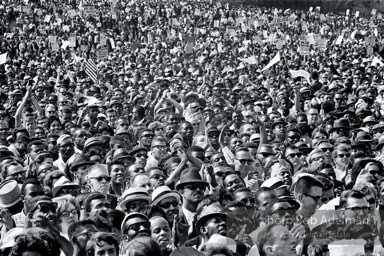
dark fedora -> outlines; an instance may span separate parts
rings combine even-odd
[[[333,126],[331,130],[332,131],[336,129],[344,129],[349,130],[353,129],[351,128],[349,120],[344,118],[339,119],[335,120]]]
[[[206,129],[207,129],[207,133],[208,135],[212,133],[214,133],[218,135],[220,134],[220,130],[218,130],[218,128],[216,126],[212,125],[208,125]]]
[[[190,167],[183,170],[180,176],[180,180],[178,184],[176,186],[176,190],[177,190],[181,189],[184,185],[194,183],[199,183],[208,186],[208,184],[205,180],[204,182],[199,172],[199,169],[194,167]]]
[[[287,125],[287,122],[282,118],[278,118],[272,123],[271,128],[272,129],[274,129],[275,126],[279,124],[286,125]]]
[[[356,136],[356,141],[363,143],[369,143],[374,141],[374,140],[370,135],[368,132],[364,131],[359,131]]]
[[[288,189],[288,186],[284,185],[274,189],[274,191],[278,199],[286,200],[287,202],[297,210],[300,208],[300,204],[295,200],[293,198],[290,193]]]

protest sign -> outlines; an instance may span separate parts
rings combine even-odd
[[[293,70],[289,70],[290,74],[291,74],[292,78],[300,77],[304,77],[310,85],[311,82],[310,81],[310,75],[307,71],[303,70],[296,70],[298,71]]]
[[[310,53],[310,43],[308,41],[304,40],[303,40],[301,41],[300,42],[299,53],[303,55],[309,55]]]
[[[335,43],[337,45],[341,45],[341,44],[343,40],[344,35],[342,34],[340,35],[339,35]]]
[[[274,57],[262,70],[262,72],[270,68],[281,60],[279,51]]]
[[[108,46],[106,45],[104,45],[99,48],[97,53],[98,59],[103,60],[107,59],[108,57]]]
[[[7,57],[8,53],[7,52],[5,53],[0,55],[0,65],[5,64],[7,60]]]

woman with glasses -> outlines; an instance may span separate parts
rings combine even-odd
[[[62,234],[68,239],[68,229],[69,225],[79,220],[79,211],[80,207],[78,203],[75,198],[71,195],[66,195],[59,197],[54,197],[53,202],[57,203],[56,213],[59,227]]]

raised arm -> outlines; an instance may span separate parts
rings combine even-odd
[[[21,126],[21,120],[22,112],[26,104],[26,103],[31,96],[32,86],[28,85],[27,88],[27,92],[18,108],[17,109],[15,116],[15,126],[16,128]]]

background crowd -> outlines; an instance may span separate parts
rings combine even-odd
[[[296,255],[384,255],[384,166],[384,47],[382,14],[373,9],[370,17],[360,17],[360,12],[324,13],[316,5],[307,11],[244,6],[234,7],[219,2],[143,1],[18,1],[2,0],[0,4],[1,19],[0,30],[0,255],[67,255],[122,255],[126,256],[173,255],[279,256]]]

